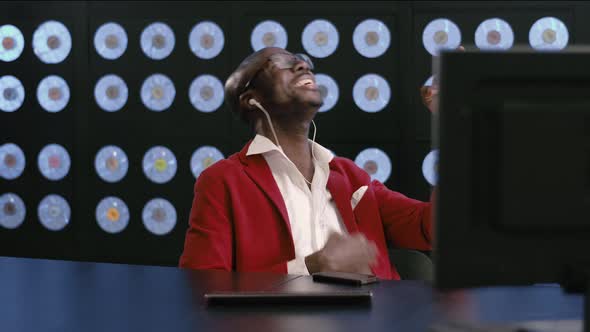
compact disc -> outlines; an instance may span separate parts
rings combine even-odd
[[[263,48],[270,47],[276,47],[285,49],[287,45],[288,39],[287,33],[284,27],[279,23],[275,21],[270,20],[266,20],[257,24],[253,30],[251,34],[251,45],[253,50],[257,51]]]
[[[424,47],[432,56],[437,56],[440,49],[455,49],[459,47],[461,43],[461,33],[457,25],[448,19],[440,18],[432,21],[424,28],[422,38]]]
[[[5,193],[0,196],[0,226],[9,229],[14,229],[19,227],[24,221],[26,214],[26,208],[21,198],[17,195],[13,193]]]
[[[116,75],[112,74],[108,74],[100,78],[95,87],[94,94],[95,99],[100,108],[108,112],[115,112],[120,110],[126,104],[128,96],[128,89],[126,84],[123,79]]]
[[[8,24],[0,26],[0,61],[10,62],[15,60],[21,55],[24,48],[24,38],[22,33],[17,27],[13,25]]]
[[[52,231],[60,231],[69,224],[71,216],[71,210],[69,204],[61,195],[51,194],[45,197],[40,203],[38,207],[38,216],[41,223],[44,227]]]
[[[68,174],[71,163],[70,157],[66,149],[60,145],[56,144],[49,144],[42,149],[38,156],[38,166],[40,171],[45,178],[55,181],[60,180]]]
[[[94,45],[97,52],[103,58],[110,60],[114,60],[123,55],[126,50],[128,42],[128,38],[125,29],[119,24],[113,22],[109,22],[100,26],[95,33],[94,38]]]
[[[217,56],[223,49],[225,40],[223,31],[216,23],[209,21],[203,21],[194,26],[189,35],[189,45],[192,52],[198,57],[202,59],[211,59]]]
[[[223,154],[216,148],[212,146],[202,146],[194,151],[192,155],[190,164],[192,173],[196,179],[197,177],[208,167],[220,160],[225,158]]]
[[[440,150],[436,149],[429,152],[424,159],[422,165],[422,171],[423,175],[426,180],[431,186],[436,186],[438,179],[438,159],[439,151]]]
[[[484,21],[477,27],[475,34],[475,42],[478,48],[482,50],[506,50],[512,47],[514,40],[514,34],[510,25],[504,20],[497,18],[492,18]]]
[[[37,88],[37,99],[42,108],[49,112],[54,113],[63,110],[69,102],[70,94],[69,88],[65,80],[58,76],[54,75],[50,75],[43,79],[39,84]]]
[[[386,80],[382,77],[376,74],[366,74],[356,81],[353,88],[353,97],[356,104],[360,109],[366,112],[372,113],[381,111],[389,102],[391,93],[390,88]]]
[[[367,148],[359,153],[355,159],[356,165],[365,170],[370,176],[372,180],[377,180],[383,183],[387,181],[390,176],[392,167],[391,162],[389,158],[386,153],[381,150],[377,148]]]
[[[390,32],[387,26],[381,21],[373,19],[367,19],[357,25],[353,33],[353,43],[356,50],[365,57],[370,58],[375,58],[380,56],[387,51],[390,45]]]
[[[24,170],[26,163],[25,155],[24,154],[20,147],[12,143],[8,143],[0,146],[0,177],[8,180],[12,180],[17,178],[21,175]]]
[[[113,145],[109,145],[100,149],[95,158],[95,169],[99,177],[106,182],[112,183],[120,181],[127,173],[129,164],[127,156],[123,150],[118,147]]]
[[[97,206],[95,214],[97,222],[100,228],[108,233],[114,234],[123,231],[127,226],[129,221],[130,215],[127,205],[118,197],[110,196],[101,200]]]
[[[168,148],[161,146],[156,146],[151,148],[145,153],[142,164],[144,173],[148,179],[155,183],[161,184],[170,181],[174,176],[177,170],[177,161],[173,153]]]
[[[207,113],[215,111],[222,105],[224,98],[224,88],[221,82],[215,77],[211,75],[201,75],[193,80],[189,89],[189,97],[192,104],[199,111]]]
[[[59,22],[55,21],[47,21],[39,26],[35,31],[33,35],[33,46],[34,52],[41,61],[48,64],[53,64],[61,62],[69,55],[72,47],[72,42],[70,33],[66,26]]]
[[[337,29],[331,22],[321,19],[310,22],[304,29],[302,35],[302,44],[307,53],[317,58],[324,58],[329,56],[337,49],[339,41],[339,35]]]
[[[174,100],[176,91],[173,82],[166,76],[162,74],[153,74],[144,81],[141,90],[141,98],[144,105],[150,110],[158,112],[163,111],[169,108]]]
[[[175,208],[168,200],[161,198],[156,198],[149,201],[143,208],[142,215],[143,224],[148,231],[156,235],[164,235],[172,231],[176,224],[177,216]]]
[[[173,50],[175,45],[175,38],[173,30],[167,25],[161,22],[157,22],[149,25],[144,29],[141,35],[141,47],[145,55],[154,60],[160,60],[169,56]]]
[[[537,50],[561,50],[567,46],[569,38],[568,30],[565,24],[560,20],[554,17],[545,17],[536,21],[532,26],[529,32],[529,42],[532,47]]]
[[[22,105],[24,101],[25,95],[25,91],[23,86],[19,79],[13,76],[9,75],[4,76],[0,77],[0,109],[4,112],[13,112],[19,109]]]
[[[433,85],[433,82],[434,76],[430,76],[424,83],[423,86],[429,87]]]
[[[327,75],[323,74],[315,74],[315,81],[323,101],[323,105],[320,107],[319,112],[325,112],[330,110],[334,107],[338,100],[339,96],[339,89],[337,84],[334,79]]]

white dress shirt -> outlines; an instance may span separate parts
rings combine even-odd
[[[305,257],[323,248],[331,232],[342,233],[346,232],[341,216],[330,193],[326,187],[329,175],[329,162],[335,157],[329,150],[310,140],[313,152],[315,170],[310,189],[304,177],[294,164],[284,153],[281,148],[277,147],[271,140],[261,135],[256,135],[249,147],[246,155],[262,154],[270,168],[285,203],[291,228],[291,232],[295,248],[295,259],[287,263],[288,274],[309,274],[304,261]]]

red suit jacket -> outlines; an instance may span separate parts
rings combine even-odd
[[[221,269],[229,271],[263,271],[287,273],[287,262],[295,258],[294,246],[287,211],[281,194],[263,155],[246,156],[250,142],[240,152],[216,163],[200,174],[194,188],[194,197],[183,252],[180,259],[180,267],[199,269]],[[330,162],[330,173],[327,185],[349,233],[360,232],[376,244],[379,254],[373,273],[383,279],[399,279],[399,275],[389,260],[386,239],[395,247],[422,250],[431,250],[432,229],[431,224],[431,204],[411,199],[401,194],[388,189],[378,181],[371,181],[369,175],[348,159],[336,157]],[[356,190],[365,185],[369,187],[353,211],[350,198]]]

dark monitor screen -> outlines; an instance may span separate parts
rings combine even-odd
[[[433,120],[433,144],[439,148],[439,183],[436,211],[435,268],[435,283],[440,288],[561,282],[566,267],[590,264],[590,48],[563,52],[512,51],[508,52],[454,52],[442,54],[437,65],[440,72],[440,110]]]

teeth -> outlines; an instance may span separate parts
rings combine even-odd
[[[298,87],[309,84],[313,84],[313,80],[309,79],[304,79],[296,83],[296,87]]]

